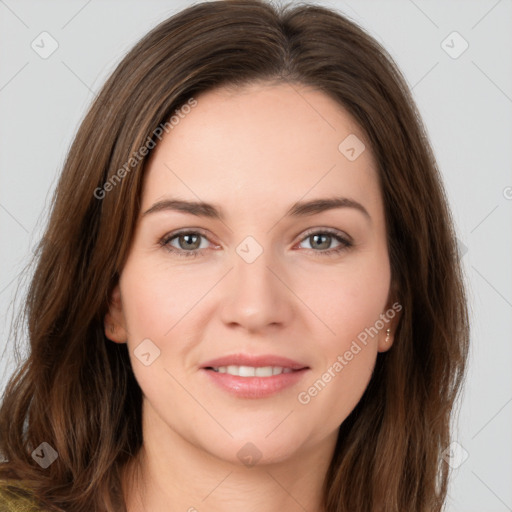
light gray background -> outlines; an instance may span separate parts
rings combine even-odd
[[[489,1],[334,1],[316,2],[336,8],[363,26],[389,50],[407,78],[425,122],[441,169],[458,230],[471,302],[472,330],[471,364],[455,437],[469,456],[453,474],[448,512],[512,512],[512,268],[512,174],[512,4],[511,0]],[[0,385],[2,390],[13,363],[8,331],[20,274],[41,234],[54,185],[74,133],[96,91],[127,50],[154,25],[192,2],[188,1],[36,0],[26,1],[0,0],[0,307],[1,349],[9,342],[9,351],[0,364]],[[42,46],[40,33],[47,30],[60,46],[51,56],[44,60],[31,47],[32,40]],[[461,50],[463,41],[449,34],[456,30],[470,46],[456,60],[445,52]]]

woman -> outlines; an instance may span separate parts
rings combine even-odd
[[[409,91],[388,54],[368,34],[339,14],[319,6],[274,7],[264,2],[236,0],[192,5],[155,28],[127,55],[104,86],[82,124],[64,166],[26,305],[31,348],[28,359],[9,382],[0,412],[0,451],[6,459],[0,470],[7,508],[31,503],[43,510],[103,511],[226,510],[235,506],[247,510],[376,511],[440,511],[445,501],[449,470],[441,455],[450,443],[449,420],[463,379],[469,340],[466,304],[451,217],[436,164]]]

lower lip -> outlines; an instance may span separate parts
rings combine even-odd
[[[240,398],[264,398],[275,394],[299,382],[308,370],[308,368],[303,369],[267,377],[244,377],[234,376],[227,373],[222,373],[212,370],[202,369],[201,371],[205,372],[214,383],[226,391]]]

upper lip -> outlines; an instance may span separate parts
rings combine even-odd
[[[298,370],[308,368],[308,366],[288,358],[275,355],[251,355],[238,353],[210,360],[202,364],[200,368],[215,368],[232,365],[237,366],[266,367],[268,366],[277,367],[289,368],[293,370]]]

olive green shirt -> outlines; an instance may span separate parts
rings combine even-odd
[[[0,480],[0,512],[44,512],[44,509],[39,507],[29,488],[22,482],[17,480]]]

